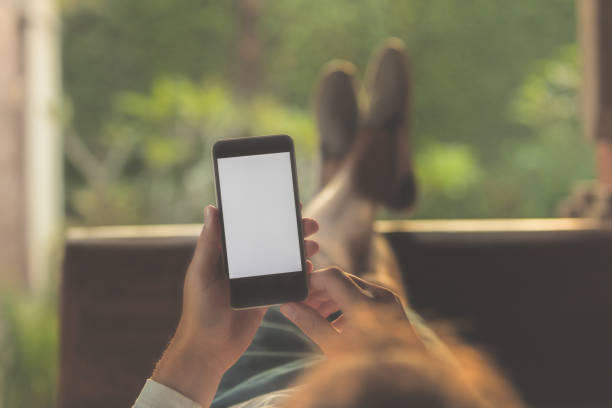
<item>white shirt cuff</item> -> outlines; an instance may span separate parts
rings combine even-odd
[[[151,379],[148,378],[138,398],[132,408],[202,408],[201,405],[169,387],[166,386]]]

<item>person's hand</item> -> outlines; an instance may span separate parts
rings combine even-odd
[[[281,306],[280,311],[295,324],[321,348],[326,354],[339,344],[339,337],[358,336],[361,328],[359,319],[364,310],[386,319],[394,319],[409,325],[400,297],[390,290],[347,273],[336,267],[313,271],[309,276],[310,290],[308,298],[302,303],[289,303]],[[342,311],[341,315],[332,322],[328,321],[327,317],[338,311]]]
[[[205,211],[205,219],[204,226],[198,240],[194,255],[185,277],[182,314],[174,338],[158,364],[152,378],[157,381],[169,386],[206,406],[213,397],[220,379],[226,370],[234,364],[250,344],[267,308],[240,310],[234,310],[230,308],[229,281],[221,266],[221,236],[217,209],[209,205]],[[303,223],[304,236],[312,235],[319,229],[316,220],[304,218]],[[310,257],[318,251],[318,245],[315,241],[304,240],[305,257]],[[308,272],[312,271],[312,263],[307,261]]]

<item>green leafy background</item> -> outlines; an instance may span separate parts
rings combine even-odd
[[[217,138],[289,132],[297,141],[302,196],[305,202],[316,191],[317,141],[311,103],[314,85],[324,62],[337,57],[355,62],[362,80],[372,51],[385,37],[396,36],[404,40],[410,53],[414,83],[413,133],[416,170],[422,191],[413,218],[553,217],[559,201],[569,194],[574,181],[593,177],[592,147],[581,137],[577,114],[579,78],[578,53],[576,49],[575,1],[557,0],[550,2],[483,0],[415,0],[261,1],[256,34],[259,52],[257,82],[252,98],[245,98],[236,90],[237,2],[190,0],[171,1],[91,0],[87,2],[66,1],[64,7],[63,54],[66,106],[64,118],[66,133],[81,141],[98,163],[97,178],[83,176],[90,172],[67,154],[66,210],[71,224],[101,224],[199,222],[203,205],[214,201],[208,148]],[[382,211],[382,217],[406,217]]]

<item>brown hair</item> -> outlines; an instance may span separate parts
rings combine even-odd
[[[435,408],[492,407],[507,408],[524,407],[519,397],[510,384],[485,354],[462,342],[448,326],[437,326],[446,346],[441,346],[447,352],[442,352],[431,345],[426,346],[413,326],[406,321],[395,318],[380,318],[385,315],[365,310],[360,313],[359,326],[339,338],[327,360],[307,372],[299,381],[297,389],[287,405],[294,408],[321,408],[412,407]]]

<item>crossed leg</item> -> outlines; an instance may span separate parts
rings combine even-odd
[[[360,112],[357,96],[354,66],[346,61],[333,61],[324,68],[317,92],[317,121],[321,139],[322,177],[322,188],[305,209],[304,214],[319,221],[320,229],[317,237],[321,250],[312,260],[315,268],[338,266],[344,270],[392,289],[405,300],[406,294],[397,260],[386,239],[372,229],[378,204],[395,209],[406,209],[414,203],[416,193],[415,180],[412,170],[409,133],[410,81],[408,59],[402,43],[397,39],[388,39],[373,58],[368,70],[370,101],[367,112]]]
[[[378,207],[377,201],[362,192],[358,183],[362,181],[358,176],[367,164],[370,152],[380,146],[379,140],[370,136],[384,136],[364,133],[343,165],[332,179],[312,200],[305,208],[304,215],[318,220],[320,229],[316,237],[321,249],[312,259],[315,269],[335,265],[350,273],[382,285],[394,291],[406,301],[406,294],[398,262],[386,238],[374,231],[375,214]],[[384,183],[384,178],[377,182]]]

